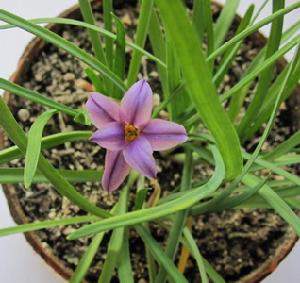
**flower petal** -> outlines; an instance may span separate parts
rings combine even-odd
[[[188,139],[186,131],[184,127],[175,123],[159,119],[152,119],[144,128],[142,132],[143,137],[145,137],[150,143],[154,151],[155,150],[165,150],[173,147],[180,143],[184,142]]]
[[[114,122],[115,121],[119,121],[120,111],[120,106],[115,101],[108,97],[99,93],[91,93],[91,94],[86,104],[87,109],[90,114],[92,121],[93,124],[98,128],[100,128],[104,126],[108,123]]]
[[[140,137],[135,140],[127,145],[123,151],[124,156],[127,163],[134,169],[138,171],[144,175],[150,178],[156,178],[156,164],[153,155],[152,156],[153,152],[151,145],[144,137]]]
[[[121,115],[123,120],[128,123],[137,126],[141,126],[148,122],[151,117],[151,115],[153,104],[153,98],[152,91],[148,83],[144,80],[141,80],[136,83],[132,85],[128,91],[125,94],[121,102]]]
[[[110,192],[116,190],[123,182],[125,178],[128,174],[130,170],[130,168],[125,161],[122,151],[109,151],[109,149],[106,153],[104,173],[102,179],[102,185],[104,190]]]
[[[91,138],[92,141],[97,143],[98,144],[102,147],[111,150],[119,150],[123,149],[125,145],[124,128],[123,124],[119,122],[114,122],[106,124],[102,129],[96,131]]]

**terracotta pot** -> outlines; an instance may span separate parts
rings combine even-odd
[[[245,283],[251,283],[258,282],[264,278],[264,277],[273,272],[281,260],[284,259],[291,250],[297,239],[296,235],[291,228],[290,228],[280,246],[278,246],[275,255],[264,262],[260,267],[249,274],[241,278],[238,282]],[[44,247],[37,233],[33,232],[25,233],[26,239],[39,255],[58,273],[65,279],[71,278],[72,270],[67,267],[62,260],[54,255],[51,249]],[[15,83],[21,83],[25,72],[29,62],[34,61],[38,56],[45,43],[41,40],[35,37],[27,46],[19,62],[16,70],[9,80]],[[27,219],[16,193],[16,189],[11,185],[3,185],[3,188],[8,201],[10,211],[14,219],[17,224],[23,224],[28,223]],[[292,103],[288,103],[291,112],[290,113],[291,117],[298,117],[294,110],[300,103],[297,98],[300,94],[300,86],[298,86],[291,98]],[[64,17],[76,19],[80,18],[80,12],[78,6],[75,6],[63,12],[59,17]],[[255,41],[266,42],[266,38],[260,33],[257,32],[250,37]],[[53,31],[58,31],[62,29],[62,25],[49,24],[48,28]],[[4,148],[5,135],[0,128],[0,148]],[[279,60],[278,65],[279,69],[282,69],[286,62],[285,60]],[[10,101],[10,94],[5,92],[4,96],[9,105]],[[94,1],[94,5],[100,6],[100,1]],[[236,16],[237,21],[240,21],[240,17]],[[299,126],[295,124],[294,126]]]

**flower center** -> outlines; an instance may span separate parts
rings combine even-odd
[[[133,141],[139,136],[140,130],[134,126],[130,124],[127,124],[127,122],[124,126],[125,137],[125,141],[127,142],[131,142]]]

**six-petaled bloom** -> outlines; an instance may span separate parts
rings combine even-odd
[[[156,178],[157,171],[155,161],[153,155],[153,151],[167,150],[187,140],[187,135],[184,127],[173,122],[157,119],[151,119],[151,115],[153,106],[153,98],[152,91],[148,83],[144,80],[140,80],[132,86],[125,94],[120,104],[110,98],[99,93],[92,93],[89,98],[86,105],[91,117],[93,123],[98,129],[93,135],[91,140],[95,142],[107,150],[105,161],[105,168],[102,180],[102,185],[105,191],[112,191],[116,189],[121,185],[131,168],[135,169],[144,175],[150,178]]]

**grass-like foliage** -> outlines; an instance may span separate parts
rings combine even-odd
[[[293,228],[296,234],[300,237],[300,220],[296,212],[300,207],[300,179],[291,168],[300,162],[299,150],[300,136],[297,131],[277,146],[267,150],[263,147],[274,125],[282,104],[288,99],[298,85],[300,75],[299,20],[287,30],[283,29],[284,17],[300,7],[300,0],[290,5],[283,0],[273,0],[273,10],[271,15],[258,21],[258,16],[268,1],[262,1],[259,6],[249,6],[233,34],[228,37],[240,0],[227,1],[217,19],[213,19],[211,0],[193,0],[193,6],[188,10],[182,0],[138,0],[140,11],[136,31],[132,41],[128,39],[126,27],[114,12],[113,0],[103,0],[103,27],[98,26],[93,15],[92,4],[89,0],[78,0],[83,20],[55,18],[24,19],[8,11],[0,10],[0,20],[6,23],[0,26],[0,30],[18,27],[64,50],[86,65],[86,73],[96,91],[103,95],[92,94],[86,108],[75,109],[37,92],[0,77],[0,88],[14,95],[20,96],[44,107],[45,111],[36,119],[27,134],[17,123],[4,99],[0,97],[0,126],[15,146],[0,150],[0,184],[24,183],[26,190],[34,183],[50,183],[55,190],[86,212],[86,216],[78,216],[32,223],[0,229],[0,236],[4,236],[57,226],[81,223],[81,227],[67,236],[69,241],[89,236],[92,240],[79,262],[70,282],[83,282],[104,237],[110,236],[105,263],[99,276],[99,282],[108,283],[116,272],[122,282],[134,282],[129,245],[129,231],[134,228],[144,243],[150,283],[179,282],[188,282],[183,274],[186,264],[185,256],[193,257],[197,265],[202,282],[226,282],[203,256],[192,233],[192,219],[200,214],[245,208],[255,209],[264,208],[273,210]],[[86,170],[80,171],[56,169],[44,156],[42,150],[56,147],[73,141],[86,141],[90,138],[108,149],[103,173],[103,164],[99,164],[99,170]],[[152,166],[155,159],[145,160],[149,151],[166,149],[166,141],[159,141],[176,134],[183,143],[178,143],[176,149],[163,152],[164,157],[175,159],[183,165],[181,183],[177,190],[162,198],[159,184]],[[244,69],[238,81],[229,89],[220,87],[229,75],[234,61],[240,54],[244,40],[268,23],[271,27],[267,43],[257,53],[248,67]],[[152,120],[138,124],[153,107],[140,109],[142,104],[152,105],[145,93],[150,92],[142,82],[140,98],[123,94],[139,79],[143,59],[151,61],[158,73],[160,84],[160,102],[152,113]],[[103,189],[121,187],[119,199],[110,212],[93,204],[76,190],[76,183],[98,182],[103,174]],[[92,46],[92,54],[44,27],[40,23],[50,23],[79,26],[87,29]],[[89,127],[93,123],[99,130],[92,136],[92,131],[79,131],[65,132],[43,137],[43,130],[52,115],[70,115],[75,122]],[[103,142],[102,121],[96,119],[92,108],[96,105],[108,117],[118,133],[116,124],[124,122],[124,132],[112,145],[109,139]],[[204,183],[194,184],[193,163],[202,163],[214,169],[212,174]],[[164,247],[152,236],[149,222],[155,222],[169,230]],[[289,50],[294,50],[294,57],[279,72],[276,68],[278,62]],[[24,168],[10,168],[6,165],[14,159],[25,159]],[[156,120],[163,109],[168,113],[169,121]],[[129,206],[129,192],[135,196],[135,206]],[[151,177],[152,191],[146,185],[144,176]],[[111,105],[111,114],[103,110],[107,104]],[[144,141],[139,145],[129,147],[139,139]],[[130,167],[145,174],[140,175],[133,171],[129,172]],[[135,154],[142,158],[138,161],[134,161]],[[122,143],[122,151],[114,151]],[[180,253],[178,267],[175,257]],[[120,117],[114,115],[115,111],[120,111]],[[131,108],[133,113],[122,113]],[[160,132],[161,126],[167,134]],[[114,101],[122,101],[120,106]],[[249,144],[254,144],[249,151]]]

